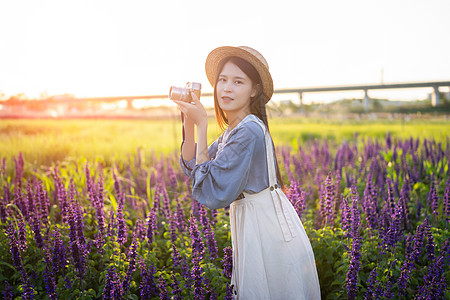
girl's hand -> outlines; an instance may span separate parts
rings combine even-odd
[[[192,90],[190,90],[190,94],[192,99],[194,103],[188,103],[183,101],[173,100],[178,106],[178,107],[182,113],[184,113],[186,117],[196,124],[197,126],[201,126],[207,124],[207,116],[206,111],[201,103],[199,99]]]

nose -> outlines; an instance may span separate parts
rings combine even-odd
[[[229,84],[227,84],[229,83],[225,84],[223,89],[225,93],[226,92],[231,92],[231,88]]]

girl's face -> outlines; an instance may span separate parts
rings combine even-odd
[[[220,107],[227,115],[231,114],[237,114],[247,109],[249,111],[250,100],[256,95],[257,90],[250,78],[237,66],[231,62],[227,62],[224,66],[218,77],[216,88],[217,99]]]

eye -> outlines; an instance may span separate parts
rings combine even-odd
[[[222,77],[221,79],[220,77],[218,81],[221,82],[225,82],[226,81],[225,78]]]
[[[237,81],[236,79],[235,84],[239,85],[237,84],[242,84],[242,81],[238,80]]]

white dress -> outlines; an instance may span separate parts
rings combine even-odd
[[[236,299],[242,300],[255,299],[320,299],[320,289],[313,250],[303,226],[293,206],[276,183],[277,182],[272,140],[263,123],[255,118],[247,120],[258,123],[264,131],[270,187],[255,194],[243,193],[245,198],[233,202],[230,206],[230,217],[233,254],[233,269],[231,282],[234,286],[234,292]]]

